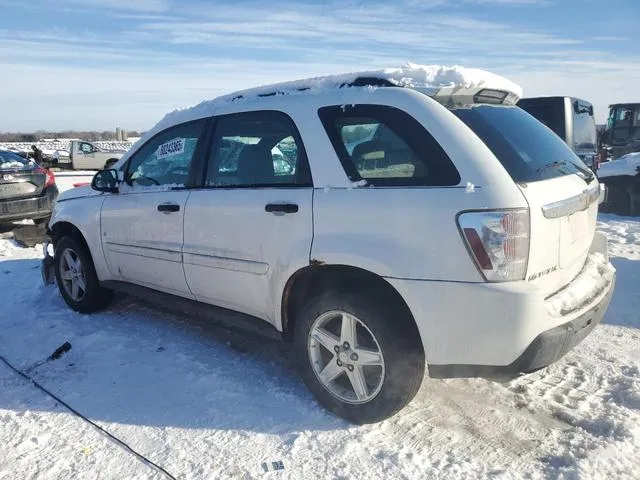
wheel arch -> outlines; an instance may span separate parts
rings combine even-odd
[[[354,293],[362,293],[373,296],[385,298],[406,313],[416,327],[418,333],[418,328],[408,304],[396,288],[383,277],[368,270],[350,265],[314,263],[295,272],[288,280],[283,291],[281,303],[281,316],[283,337],[288,341],[292,339],[295,326],[295,318],[297,313],[303,307],[305,298],[312,298],[327,291],[334,291]]]
[[[53,242],[54,246],[59,240],[61,238],[65,236],[70,236],[76,239],[82,243],[84,247],[88,249],[89,253],[91,251],[84,235],[80,229],[75,225],[70,222],[66,221],[59,221],[49,228],[49,234]]]

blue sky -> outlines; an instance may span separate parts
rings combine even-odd
[[[640,59],[640,0],[357,0],[297,2],[288,0],[219,2],[211,1],[159,0],[0,0],[0,64],[2,71],[0,131],[80,129],[149,129],[168,111],[233,91],[266,83],[355,70],[400,66],[406,63],[460,65],[491,70],[523,85],[525,95],[575,95],[594,102],[598,121],[604,121],[608,104],[618,101],[639,101]]]

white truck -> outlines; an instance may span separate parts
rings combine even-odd
[[[103,150],[91,142],[79,140],[74,140],[70,142],[69,149],[71,168],[75,170],[98,170],[109,167],[117,162],[124,154],[127,150]]]

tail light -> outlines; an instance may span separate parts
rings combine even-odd
[[[46,177],[44,188],[46,188],[55,184],[55,175],[48,169],[44,169],[46,168],[39,167],[34,170],[34,173],[40,174],[44,174]]]
[[[487,281],[496,282],[523,280],[527,270],[530,239],[529,214],[528,208],[518,210],[467,212],[459,214],[457,221],[464,240],[475,263]]]

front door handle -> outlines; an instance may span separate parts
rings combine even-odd
[[[299,208],[297,204],[283,203],[282,204],[278,203],[270,203],[265,206],[265,211],[272,213],[294,213],[298,212]]]
[[[168,203],[165,203],[157,205],[157,209],[158,211],[166,214],[174,212],[178,212],[180,210],[180,206],[178,204]]]

